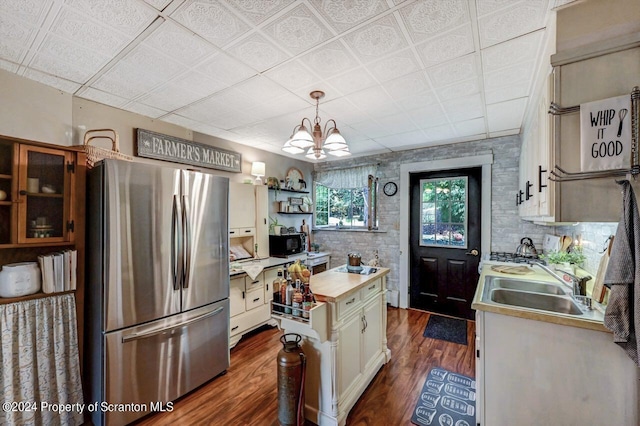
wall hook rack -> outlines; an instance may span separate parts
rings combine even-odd
[[[640,88],[636,85],[631,92],[631,135],[632,139],[631,154],[631,163],[630,168],[626,169],[597,171],[583,172],[568,172],[556,164],[550,173],[549,180],[557,182],[563,182],[590,179],[614,177],[627,176],[627,178],[631,177],[635,180],[640,173],[640,155],[639,151],[640,137]],[[551,102],[549,113],[553,115],[561,115],[580,111],[580,106],[563,107]]]

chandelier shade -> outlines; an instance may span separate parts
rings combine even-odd
[[[282,148],[282,150],[288,153],[293,154],[300,154],[305,152],[305,150],[301,148],[291,145],[291,139],[286,142]]]
[[[325,96],[324,92],[320,91],[314,91],[310,93],[310,97],[316,101],[316,115],[312,126],[311,120],[307,118],[303,118],[300,125],[296,126],[290,139],[283,145],[282,150],[291,154],[301,154],[306,152],[305,157],[315,160],[327,158],[327,153],[338,157],[350,155],[348,144],[337,128],[336,122],[332,119],[328,120],[323,129],[320,127],[321,120],[319,116],[319,100]],[[305,120],[307,121],[312,132],[311,133],[305,125]]]
[[[290,144],[295,147],[303,149],[314,146],[314,141],[312,136],[304,125],[305,124],[301,124],[290,139]]]

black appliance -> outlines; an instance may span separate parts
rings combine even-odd
[[[304,242],[304,234],[300,233],[288,233],[290,234],[276,235],[269,235],[269,252],[271,257],[284,257],[303,252],[305,247]]]

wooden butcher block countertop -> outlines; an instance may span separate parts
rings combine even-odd
[[[338,270],[346,265],[341,265],[340,267],[334,268],[318,274],[310,276],[310,287],[315,296],[318,301],[327,302],[335,302],[358,291],[367,284],[390,273],[390,268],[377,267],[377,272],[367,275],[343,272]]]

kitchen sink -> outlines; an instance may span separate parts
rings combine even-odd
[[[554,312],[563,314],[578,315],[582,315],[583,311],[569,298],[548,294],[530,292],[526,291],[512,290],[504,288],[494,288],[489,295],[492,302],[508,305]]]
[[[523,280],[499,277],[490,277],[492,288],[496,288],[526,291],[538,293],[558,295],[565,295],[566,293],[560,286],[555,284],[541,281],[535,281]]]

